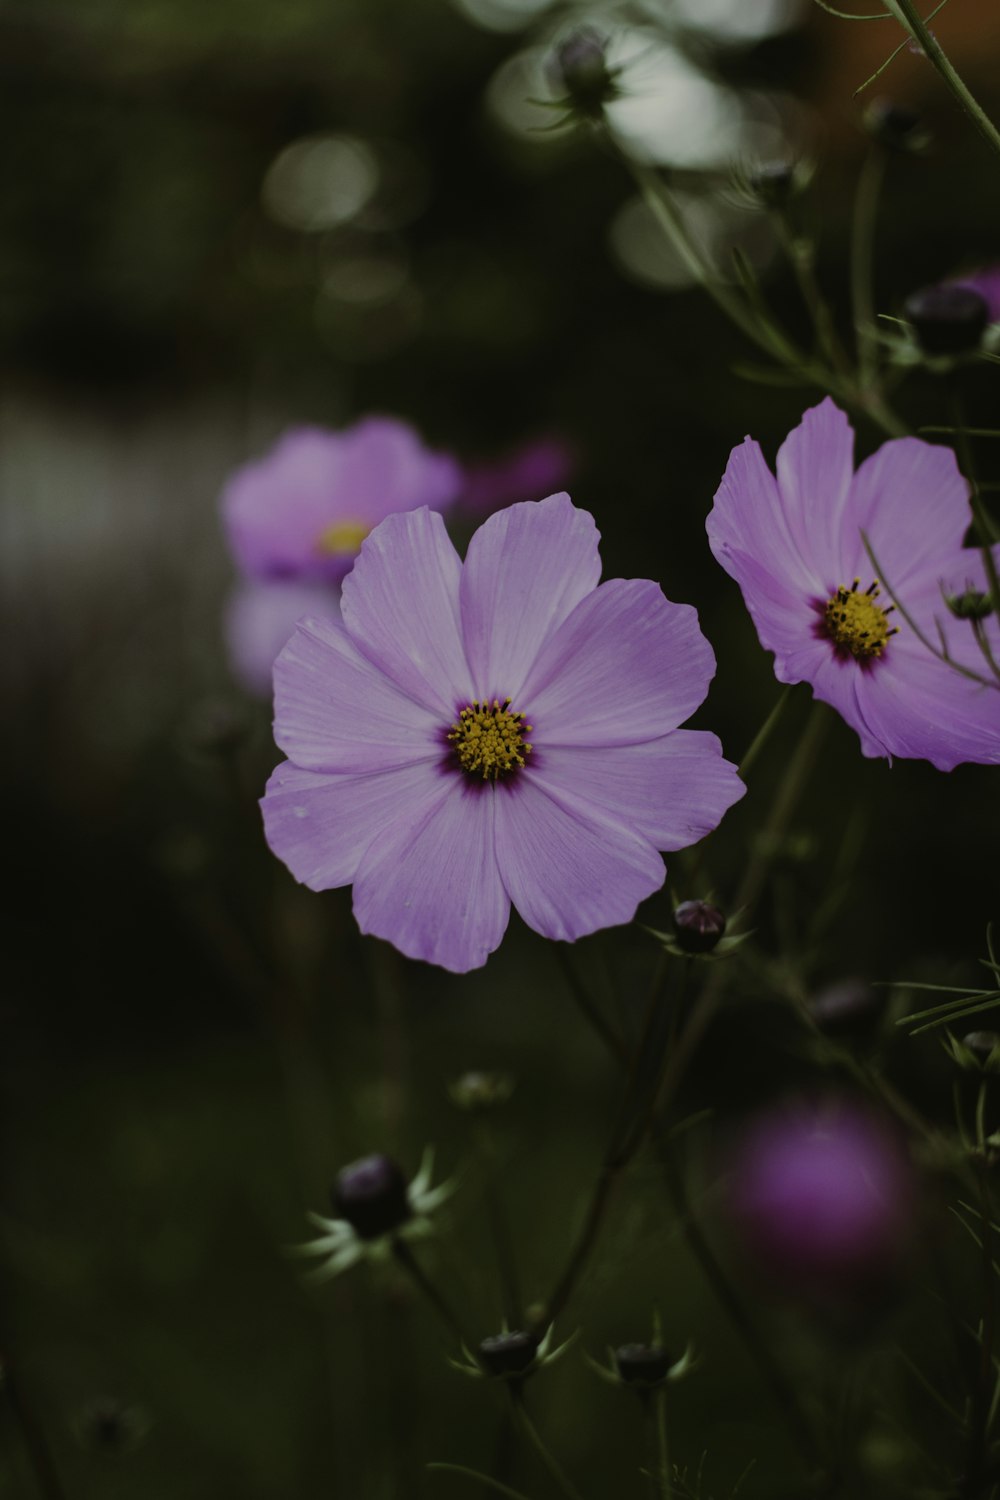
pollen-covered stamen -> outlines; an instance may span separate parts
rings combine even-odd
[[[886,607],[876,602],[881,592],[876,579],[862,592],[860,588],[860,580],[855,578],[851,587],[839,586],[826,604],[823,613],[825,633],[838,649],[860,660],[868,660],[882,656],[889,638],[899,632],[888,624],[888,616],[894,609],[893,604]]]
[[[494,700],[474,700],[460,711],[458,719],[451,727],[447,737],[455,752],[460,768],[468,775],[494,781],[512,774],[524,767],[526,758],[533,746],[523,737],[532,732],[532,726],[526,723],[524,714],[510,710],[510,698]]]
[[[353,555],[358,551],[372,528],[364,522],[353,520],[346,520],[331,524],[323,529],[317,537],[315,545],[317,553],[323,556]]]

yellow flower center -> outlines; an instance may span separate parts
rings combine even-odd
[[[860,591],[860,580],[855,578],[851,587],[839,586],[824,608],[824,620],[826,633],[836,646],[861,661],[882,656],[890,636],[898,633],[896,627],[890,628],[887,616],[895,609],[893,605],[885,607],[876,602],[880,592],[878,582],[874,580],[864,592]]]
[[[485,780],[495,780],[511,774],[524,767],[526,755],[531,752],[532,746],[523,736],[532,732],[532,725],[525,723],[525,714],[511,711],[509,697],[502,702],[494,697],[493,702],[474,700],[460,711],[458,719],[451,727],[447,737],[454,748],[461,769],[470,776],[480,776]]]
[[[357,553],[372,528],[364,522],[348,520],[334,523],[324,528],[319,534],[316,541],[316,551],[323,556],[332,556]]]

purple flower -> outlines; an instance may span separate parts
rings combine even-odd
[[[986,304],[988,312],[988,322],[993,323],[1000,322],[1000,264],[994,263],[962,276],[954,278],[948,284],[967,288],[978,293]]]
[[[491,462],[467,466],[460,506],[469,513],[483,517],[498,509],[523,500],[535,500],[562,489],[571,479],[575,465],[573,451],[565,441],[555,436],[546,436],[526,443],[504,456]]]
[[[907,437],[887,442],[853,473],[853,433],[843,413],[828,399],[807,412],[777,453],[777,479],[768,468],[757,443],[748,438],[733,451],[708,522],[709,541],[716,559],[739,584],[763,646],[775,654],[775,673],[782,682],[809,681],[816,697],[832,705],[859,734],[864,755],[926,758],[943,771],[963,762],[1000,762],[1000,683],[992,682],[969,623],[951,619],[942,595],[985,586],[980,554],[961,545],[970,518],[967,487],[950,449]],[[926,642],[937,643],[941,629],[954,660],[977,675],[966,677],[935,655]],[[927,640],[921,639],[886,596],[890,589]],[[864,547],[862,531],[886,576],[878,580]],[[996,619],[985,622],[995,655],[1000,648]]]
[[[305,427],[287,431],[268,455],[239,469],[229,478],[221,497],[222,514],[231,550],[241,570],[251,578],[316,578],[339,582],[351,568],[361,543],[373,527],[393,512],[424,506],[440,509],[454,502],[462,486],[462,470],[448,454],[429,452],[413,428],[394,418],[373,415],[340,432]]]
[[[744,790],[714,735],[677,729],[704,699],[715,661],[690,606],[671,604],[653,582],[613,580],[600,585],[599,537],[591,517],[558,495],[496,513],[476,532],[463,566],[437,513],[425,509],[393,515],[372,532],[342,590],[342,623],[305,619],[275,664],[276,739],[289,758],[273,774],[262,803],[267,840],[299,880],[316,890],[354,884],[354,913],[362,931],[387,939],[405,953],[461,973],[481,965],[502,940],[512,902],[531,928],[566,941],[632,918],[638,903],[661,886],[666,871],[658,851],[684,848],[712,829]]]
[[[828,1295],[875,1285],[899,1264],[913,1232],[915,1197],[912,1169],[899,1140],[878,1117],[839,1100],[822,1107],[797,1106],[773,1110],[745,1126],[732,1161],[729,1209],[744,1250],[768,1277],[795,1291]]]
[[[339,618],[339,592],[337,587],[319,580],[284,579],[242,580],[227,601],[223,621],[224,634],[230,665],[241,684],[255,696],[267,698],[271,696],[273,664],[280,651],[292,635],[297,621],[304,615]]]

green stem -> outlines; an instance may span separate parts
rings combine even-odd
[[[505,1315],[511,1328],[521,1327],[523,1319],[520,1282],[507,1213],[498,1182],[497,1154],[492,1134],[485,1122],[480,1122],[473,1130],[474,1145],[483,1171],[487,1209],[496,1257]]]
[[[609,1052],[618,1062],[627,1065],[629,1061],[628,1049],[580,981],[568,952],[568,945],[557,942],[551,946],[565,977],[571,996],[582,1013],[598,1035]]]
[[[569,1500],[583,1500],[580,1494],[555,1457],[546,1446],[527,1413],[524,1403],[523,1394],[512,1385],[510,1389],[511,1402],[516,1421],[522,1433],[533,1448],[556,1485]]]
[[[397,1237],[392,1240],[392,1252],[397,1262],[406,1272],[433,1308],[449,1331],[461,1344],[472,1347],[465,1335],[461,1324],[450,1305],[434,1285],[413,1254],[409,1246],[403,1239]]]
[[[917,11],[912,0],[886,0],[887,7],[918,44],[928,59],[940,74],[947,86],[978,132],[991,148],[1000,156],[1000,132],[976,100],[954,67],[936,38]]]
[[[819,348],[833,370],[846,380],[851,380],[853,372],[838,335],[830,307],[822,291],[815,273],[815,251],[811,241],[796,236],[783,213],[776,211],[769,215],[772,226],[791,266],[803,301],[812,319]]]
[[[661,1500],[669,1500],[671,1489],[667,1425],[666,1392],[661,1385],[654,1394],[658,1465],[658,1477]]]
[[[45,1436],[23,1391],[8,1356],[4,1355],[0,1362],[3,1391],[16,1423],[20,1428],[23,1442],[40,1495],[46,1500],[65,1500],[65,1492],[53,1463]]]
[[[782,714],[791,694],[791,685],[785,684],[776,702],[745,753],[737,769],[740,776],[745,779],[747,773],[766,743]]]
[[[427,1463],[426,1468],[428,1472],[439,1472],[455,1474],[473,1480],[494,1493],[507,1497],[507,1500],[529,1500],[529,1497],[507,1485],[496,1480],[485,1474],[462,1465],[439,1461]]]
[[[876,366],[876,332],[873,285],[874,243],[877,208],[885,172],[885,154],[879,146],[873,146],[864,161],[859,174],[852,222],[850,256],[850,284],[860,383],[863,388],[870,388],[874,381]]]

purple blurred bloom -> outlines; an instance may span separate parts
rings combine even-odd
[[[962,276],[954,278],[948,284],[967,288],[979,294],[987,305],[989,323],[1000,323],[1000,264],[994,263]]]
[[[483,518],[500,508],[522,501],[536,500],[561,490],[570,482],[576,465],[573,450],[564,440],[555,436],[546,436],[526,443],[504,456],[491,462],[468,466],[460,500],[461,509]]]
[[[915,1210],[913,1170],[897,1136],[877,1117],[850,1104],[839,1102],[822,1108],[799,1106],[771,1111],[746,1126],[732,1162],[730,1210],[745,1250],[764,1273],[794,1290],[831,1294],[875,1285],[900,1263],[912,1234]]]
[[[449,455],[428,450],[412,426],[393,418],[373,415],[338,433],[310,427],[289,430],[266,456],[237,470],[228,480],[221,496],[222,513],[231,551],[242,571],[251,578],[319,578],[338,583],[350,569],[364,537],[388,514],[421,506],[443,509],[456,499],[462,486],[462,469]]]
[[[809,681],[816,697],[832,705],[859,734],[864,755],[926,758],[943,771],[963,762],[1000,762],[1000,687],[963,676],[932,653],[882,593],[861,539],[864,531],[895,595],[930,642],[944,631],[953,659],[983,677],[987,668],[968,624],[950,618],[942,595],[985,586],[980,553],[961,546],[970,517],[967,487],[950,449],[907,437],[889,441],[853,472],[853,433],[843,413],[828,399],[806,413],[778,452],[777,477],[768,469],[758,444],[749,438],[733,451],[708,522],[709,541],[716,559],[739,584],[763,646],[775,654],[775,675],[783,682]],[[995,654],[1000,649],[996,618],[985,622]]]
[[[388,940],[406,954],[461,973],[482,965],[503,938],[512,902],[530,927],[550,938],[568,940],[632,918],[639,902],[663,885],[665,870],[658,850],[682,849],[707,833],[745,790],[714,735],[677,728],[703,700],[715,662],[692,607],[670,603],[652,581],[619,579],[600,584],[599,537],[592,518],[562,494],[497,513],[475,533],[463,566],[437,513],[425,509],[393,515],[372,532],[342,590],[342,623],[304,620],[275,664],[276,739],[289,758],[273,774],[262,803],[268,843],[301,882],[317,890],[354,884],[354,913],[362,931]]]
[[[320,580],[293,579],[242,580],[226,603],[223,626],[230,665],[241,684],[255,696],[270,697],[272,690],[272,672],[276,657],[290,638],[297,622],[303,616],[339,618],[339,592],[336,587]]]

